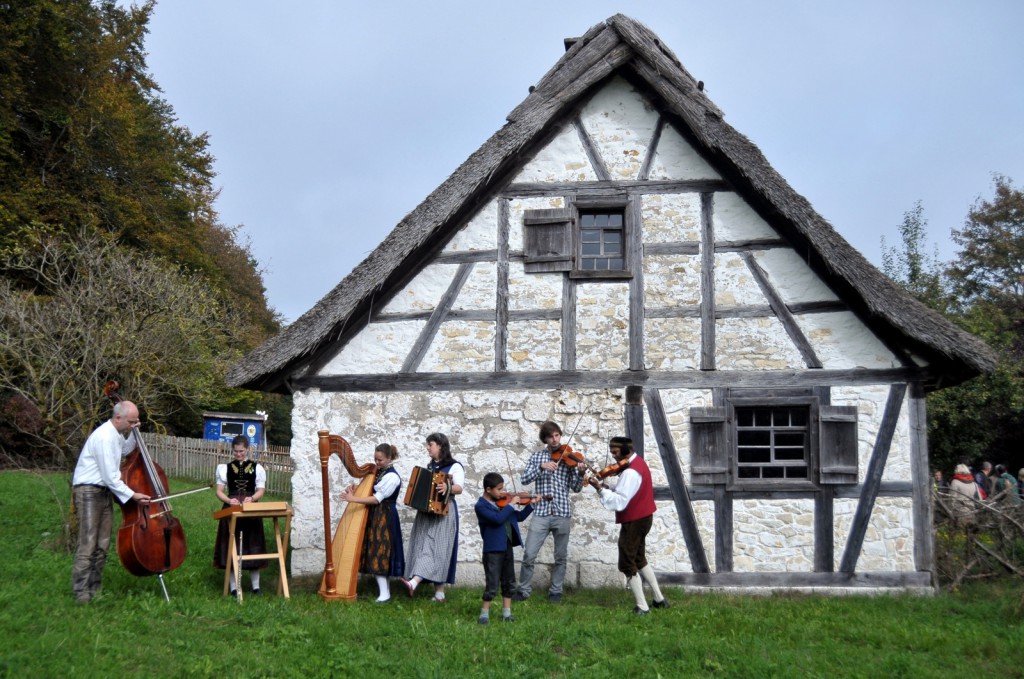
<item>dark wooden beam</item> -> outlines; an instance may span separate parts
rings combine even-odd
[[[716,334],[715,311],[715,296],[714,273],[715,267],[713,215],[714,211],[713,193],[701,193],[701,274],[700,278],[701,300],[701,359],[700,366],[702,370],[715,370],[715,338]]]
[[[577,311],[577,292],[576,283],[568,276],[563,276],[561,318],[561,367],[563,371],[576,371],[577,325],[576,321]]]
[[[401,369],[401,373],[411,373],[416,371],[441,325],[445,320],[454,302],[474,267],[473,263],[462,263],[459,267],[451,283],[431,315],[406,358]]]
[[[860,497],[839,569],[845,573],[854,573],[857,564],[878,492],[893,437],[898,421],[907,387],[901,384],[894,384],[890,386],[889,394],[871,457]]]
[[[700,536],[696,519],[671,434],[671,429],[659,393],[656,389],[646,389],[643,394],[652,428],[672,495],[680,527],[688,552],[690,562],[694,572],[706,573],[710,571],[708,559]]]
[[[630,384],[659,389],[683,389],[725,387],[852,386],[885,383],[905,383],[915,380],[927,381],[934,377],[925,369],[894,368],[890,369],[858,369],[837,370],[725,371],[545,371],[496,373],[492,372],[440,373],[386,373],[351,375],[298,376],[291,382],[295,389],[315,388],[325,391],[342,392],[444,390],[561,389],[578,388],[620,388]]]
[[[649,178],[652,166],[657,153],[658,147],[665,125],[665,119],[659,116],[650,141],[648,145],[646,154],[638,174],[638,180],[646,182]]]
[[[834,572],[834,491],[832,486],[823,486],[820,492],[815,494],[814,533],[814,571],[819,572]]]
[[[579,114],[573,119],[573,125],[576,130],[587,156],[590,161],[595,173],[600,181],[610,181],[610,175],[598,148],[583,124]]]
[[[914,548],[915,566],[918,571],[935,572],[935,558],[933,528],[932,475],[929,465],[929,451],[927,437],[927,410],[923,384],[911,383],[908,409],[910,436],[911,473],[913,489],[913,504]]]
[[[719,180],[656,180],[652,181],[634,180],[599,180],[601,181],[514,183],[509,185],[498,195],[509,198],[538,197],[554,197],[569,194],[574,196],[601,197],[620,196],[624,193],[629,194],[658,194],[701,193],[732,190],[726,182]]]
[[[510,229],[510,201],[506,199],[498,199],[497,206],[497,242],[498,246],[496,254],[497,269],[495,323],[495,372],[502,373],[507,371],[507,353],[509,314],[509,266],[508,245]]]
[[[717,485],[713,487],[714,499],[715,533],[715,550],[716,572],[720,573],[731,572],[733,568],[734,526],[733,497],[731,493],[727,492],[724,485]]]
[[[645,302],[642,230],[642,209],[640,199],[629,201],[627,208],[630,213],[627,223],[631,225],[626,234],[626,260],[633,274],[629,282],[629,326],[628,330],[629,352],[629,370],[644,370],[644,306]]]

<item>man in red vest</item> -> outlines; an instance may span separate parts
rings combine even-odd
[[[646,537],[652,527],[653,515],[656,510],[651,473],[643,458],[634,453],[631,439],[624,437],[613,437],[609,443],[610,454],[619,463],[625,463],[625,469],[619,475],[614,488],[607,487],[599,480],[591,479],[591,483],[599,490],[600,500],[604,508],[615,511],[616,523],[620,524],[620,534],[618,540],[618,569],[626,576],[628,585],[635,597],[636,605],[633,610],[634,614],[645,615],[650,612],[643,590],[644,581],[652,588],[654,608],[668,608],[669,604],[661,592],[653,570],[647,562],[645,550]]]

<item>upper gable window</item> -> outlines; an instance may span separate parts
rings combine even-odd
[[[579,232],[579,269],[585,271],[621,271],[625,269],[624,238],[624,217],[623,210],[581,210],[579,214],[580,225]]]
[[[629,198],[621,197],[596,199],[578,198],[566,208],[530,210],[524,211],[524,267],[526,273],[558,272],[567,271],[572,278],[602,279],[631,278],[631,264],[626,247],[631,230],[635,228],[630,219]]]

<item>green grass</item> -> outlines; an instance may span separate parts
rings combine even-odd
[[[273,566],[264,571],[263,598],[247,597],[242,605],[221,595],[222,574],[210,565],[216,525],[209,515],[219,505],[210,492],[181,497],[174,505],[188,538],[189,555],[182,567],[165,576],[172,600],[165,602],[156,579],[129,576],[112,552],[105,573],[103,595],[87,606],[75,605],[70,592],[71,555],[52,548],[62,522],[51,489],[66,498],[66,477],[0,472],[0,677],[356,677],[478,677],[496,675],[517,677],[746,677],[861,677],[1024,676],[1024,622],[1020,609],[1024,586],[1018,579],[971,586],[958,593],[927,597],[900,596],[858,597],[692,595],[666,588],[672,607],[641,618],[631,614],[631,596],[624,590],[569,591],[561,607],[534,600],[515,605],[516,623],[477,626],[480,588],[454,588],[446,604],[434,604],[425,592],[411,600],[397,587],[391,604],[374,605],[375,583],[366,582],[366,598],[353,603],[326,603],[317,597],[315,581],[293,581],[290,601],[272,595],[278,580]],[[172,482],[172,491],[192,484]]]

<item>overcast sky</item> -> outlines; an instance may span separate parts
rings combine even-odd
[[[240,227],[263,267],[269,302],[289,323],[310,308],[385,238],[388,232],[505,122],[505,117],[564,52],[563,41],[620,12],[645,23],[671,48],[737,130],[750,138],[786,180],[872,262],[881,264],[881,236],[894,244],[903,215],[921,199],[933,242],[944,260],[956,254],[950,236],[978,196],[991,197],[993,171],[1024,183],[1023,1],[861,0],[857,2],[726,0],[607,1],[603,0],[368,2],[320,0],[163,0],[157,5],[146,43],[150,70],[183,124],[195,133],[208,132],[221,192],[217,205],[223,224]]]

